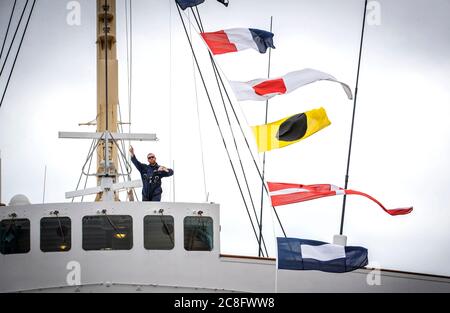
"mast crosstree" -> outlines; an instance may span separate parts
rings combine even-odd
[[[117,178],[121,175],[118,171],[119,165],[119,153],[125,159],[125,152],[119,150],[117,141],[123,140],[134,141],[157,141],[156,134],[128,134],[118,133],[118,107],[119,103],[118,88],[118,70],[116,28],[116,0],[97,0],[97,106],[97,115],[96,119],[97,131],[92,133],[59,132],[59,138],[85,139],[96,140],[97,168],[95,176],[97,177],[97,187],[74,191],[66,193],[66,198],[82,197],[86,195],[96,194],[96,201],[119,201],[117,190],[141,187],[140,181],[131,181],[119,183]],[[93,158],[93,152],[87,158]]]

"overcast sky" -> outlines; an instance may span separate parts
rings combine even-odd
[[[445,275],[450,275],[450,192],[450,129],[448,121],[450,114],[450,41],[450,0],[381,0],[371,4],[371,26],[367,24],[362,58],[349,187],[373,195],[389,208],[414,206],[413,214],[392,218],[364,197],[348,197],[344,232],[350,244],[368,247],[370,263],[389,269]],[[0,147],[2,158],[2,202],[8,203],[14,194],[26,194],[32,203],[42,203],[44,170],[47,165],[46,202],[65,202],[64,192],[74,190],[90,145],[90,141],[58,139],[58,131],[95,131],[94,127],[78,127],[78,123],[92,121],[96,114],[96,58],[95,1],[81,0],[81,26],[69,26],[66,22],[68,1],[38,0],[4,103],[0,109]],[[173,1],[133,0],[133,77],[132,132],[158,133],[158,143],[135,143],[135,153],[143,163],[148,152],[155,152],[160,164],[175,167],[175,194],[172,185],[173,179],[165,179],[163,201],[203,202],[206,198],[204,185],[192,57]],[[272,15],[275,46],[272,55],[271,77],[308,67],[327,72],[354,88],[355,84],[364,0],[283,0],[279,1],[231,0],[228,8],[213,0],[207,0],[199,7],[206,31],[213,31],[235,27],[248,27],[268,30]],[[345,173],[353,102],[348,100],[338,84],[320,82],[272,99],[269,105],[269,122],[322,106],[327,110],[332,125],[300,143],[267,153],[267,180],[307,184],[328,183],[343,186]],[[199,111],[206,175],[206,190],[210,200],[221,204],[221,249],[223,253],[256,255],[257,246],[218,131],[197,74],[196,75]],[[276,208],[288,236],[331,242],[333,235],[339,232],[342,198],[336,197]],[[216,61],[228,80],[244,81],[267,76],[268,55],[248,50],[238,53],[217,56]],[[118,0],[118,49],[121,105],[124,120],[128,120],[124,2]],[[255,154],[256,150],[249,126],[263,123],[265,103],[261,102],[238,102],[233,100]],[[260,182],[243,141],[238,139],[243,161],[259,212]],[[273,257],[275,238],[282,233],[274,221],[270,207],[266,205],[263,222],[266,242]],[[210,88],[215,85],[203,43],[192,27],[194,44]],[[0,1],[0,38],[2,43],[13,1]],[[215,106],[222,106],[217,92],[212,92]],[[228,147],[234,148],[229,131],[225,131]],[[224,112],[218,109],[222,126],[226,126]],[[379,4],[380,16],[373,16],[375,4]],[[0,77],[0,92],[4,87],[6,78]],[[23,7],[25,0],[18,0],[18,8]],[[140,179],[135,170],[132,178]]]

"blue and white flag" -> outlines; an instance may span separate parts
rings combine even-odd
[[[176,0],[176,1],[182,10],[184,10],[189,7],[193,7],[198,5],[204,2],[206,0]]]
[[[304,239],[277,237],[278,253],[278,269],[297,270],[317,270],[327,272],[342,273],[352,271],[365,266],[368,264],[368,251],[365,247],[351,246],[343,246],[331,244],[324,242]]]
[[[203,3],[206,0],[175,0],[178,4],[182,10],[186,10],[185,9],[190,7],[194,7],[198,5]],[[228,7],[229,4],[229,0],[216,0],[221,3],[226,7]]]

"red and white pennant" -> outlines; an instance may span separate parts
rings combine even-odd
[[[390,209],[386,209],[378,200],[367,194],[356,190],[346,189],[330,184],[321,184],[305,185],[301,184],[279,183],[267,182],[273,206],[278,206],[295,203],[312,200],[324,197],[339,195],[358,195],[366,197],[376,203],[387,213],[393,216],[409,214],[413,209],[413,207]]]

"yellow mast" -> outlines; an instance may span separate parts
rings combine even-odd
[[[76,139],[89,139],[100,140],[97,149],[97,187],[88,188],[72,191],[66,193],[66,198],[71,199],[96,194],[96,201],[119,201],[119,191],[128,191],[127,199],[134,202],[133,189],[142,187],[141,180],[131,180],[129,164],[125,164],[126,173],[118,174],[119,155],[125,154],[125,151],[120,152],[116,142],[125,141],[158,141],[156,134],[142,133],[130,133],[126,134],[118,132],[118,66],[116,42],[116,0],[97,0],[97,108],[97,129],[95,133],[87,132],[59,132],[59,138]],[[119,182],[120,175],[127,175],[128,181]],[[90,150],[88,161],[92,158],[94,153]],[[89,175],[85,173],[83,168],[82,174]]]
[[[116,43],[116,0],[97,0],[97,102],[97,132],[101,133],[107,131],[113,133],[117,133],[117,124],[118,90],[118,65]],[[105,141],[102,142],[97,149],[97,183],[100,187],[102,177],[111,177],[114,183],[117,181],[118,158],[117,148],[110,140],[108,146],[108,151],[105,151]],[[96,201],[102,200],[102,193],[98,193],[96,197]],[[118,201],[118,196],[116,193],[113,198]]]

